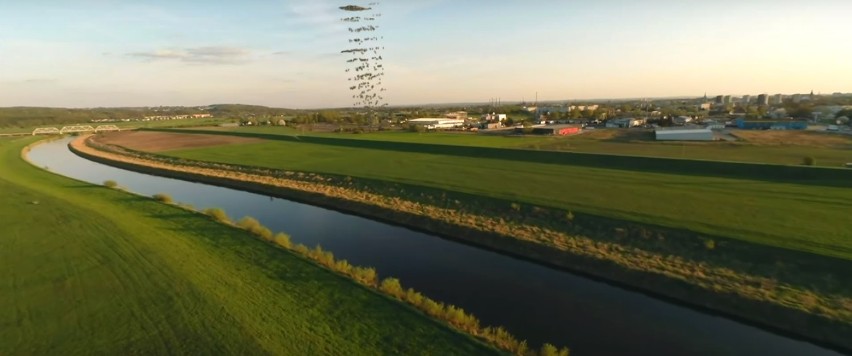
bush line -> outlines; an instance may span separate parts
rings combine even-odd
[[[173,198],[169,195],[164,193],[157,193],[151,197],[157,201],[168,204],[173,204],[174,202]]]
[[[412,306],[430,317],[444,322],[452,327],[485,341],[498,348],[519,355],[554,355],[567,356],[571,353],[567,347],[559,348],[547,342],[538,350],[530,349],[525,341],[519,340],[503,327],[482,327],[478,318],[458,307],[433,300],[411,288],[405,289],[397,278],[389,277],[379,281],[376,269],[372,267],[355,266],[343,259],[336,259],[331,251],[324,250],[320,245],[310,248],[303,244],[293,244],[288,234],[281,232],[275,234],[253,217],[246,216],[235,223],[231,222],[223,210],[218,208],[209,208],[201,212],[218,222],[227,224],[244,230],[261,239],[309,260],[339,275],[345,276],[370,289]]]

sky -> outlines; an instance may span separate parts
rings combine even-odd
[[[704,1],[680,0],[454,0],[386,0],[375,7],[383,16],[376,22],[383,47],[385,101],[391,105],[464,102],[485,102],[498,97],[504,102],[543,100],[568,100],[718,95],[852,92],[852,0],[726,0]],[[130,106],[190,106],[223,103],[241,103],[293,108],[347,107],[353,104],[345,72],[349,33],[341,18],[347,15],[337,7],[350,4],[365,5],[370,1],[294,0],[234,1],[202,0],[0,0],[0,106],[105,107]]]

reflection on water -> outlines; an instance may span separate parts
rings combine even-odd
[[[591,354],[774,355],[829,355],[835,353],[811,344],[787,338],[727,319],[700,312],[568,273],[403,228],[304,204],[225,188],[146,175],[114,168],[80,158],[67,150],[67,139],[34,147],[29,155],[34,164],[64,175],[96,184],[111,178],[131,191],[148,196],[157,193],[168,193],[178,202],[187,203],[199,208],[216,207],[224,209],[233,219],[251,215],[274,231],[284,231],[292,236],[293,241],[311,246],[319,244],[339,258],[346,259],[354,264],[376,267],[380,275],[399,277],[405,287],[412,287],[435,299],[459,306],[480,318],[484,325],[502,325],[519,337],[535,345],[546,342],[569,346],[575,354]]]

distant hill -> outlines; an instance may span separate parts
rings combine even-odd
[[[0,127],[27,127],[56,125],[93,122],[94,121],[116,121],[141,119],[147,116],[178,115],[209,113],[215,117],[226,118],[239,118],[243,117],[287,115],[297,112],[295,110],[252,105],[232,104],[217,104],[208,106],[194,107],[146,107],[124,108],[73,108],[25,107],[10,107],[0,108]]]

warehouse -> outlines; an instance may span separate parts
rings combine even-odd
[[[569,125],[553,125],[538,127],[534,127],[532,131],[533,134],[546,135],[570,135],[579,133],[582,129],[582,125]]]
[[[420,118],[418,119],[414,119],[408,120],[408,123],[420,126],[423,126],[427,129],[443,129],[458,128],[464,126],[466,120],[460,119],[434,118]]]
[[[524,134],[526,133],[538,135],[552,135],[561,136],[577,134],[582,131],[582,125],[576,124],[563,124],[561,125],[537,125],[530,128],[515,127],[514,132],[518,134]]]
[[[680,141],[714,141],[714,134],[710,128],[692,127],[694,128],[658,128],[655,130],[656,140],[661,141],[667,140]]]
[[[754,120],[748,121],[743,118],[739,118],[734,121],[739,129],[757,129],[766,130],[770,129],[775,130],[804,130],[808,128],[808,124],[806,121],[784,120],[773,121],[771,120]]]

